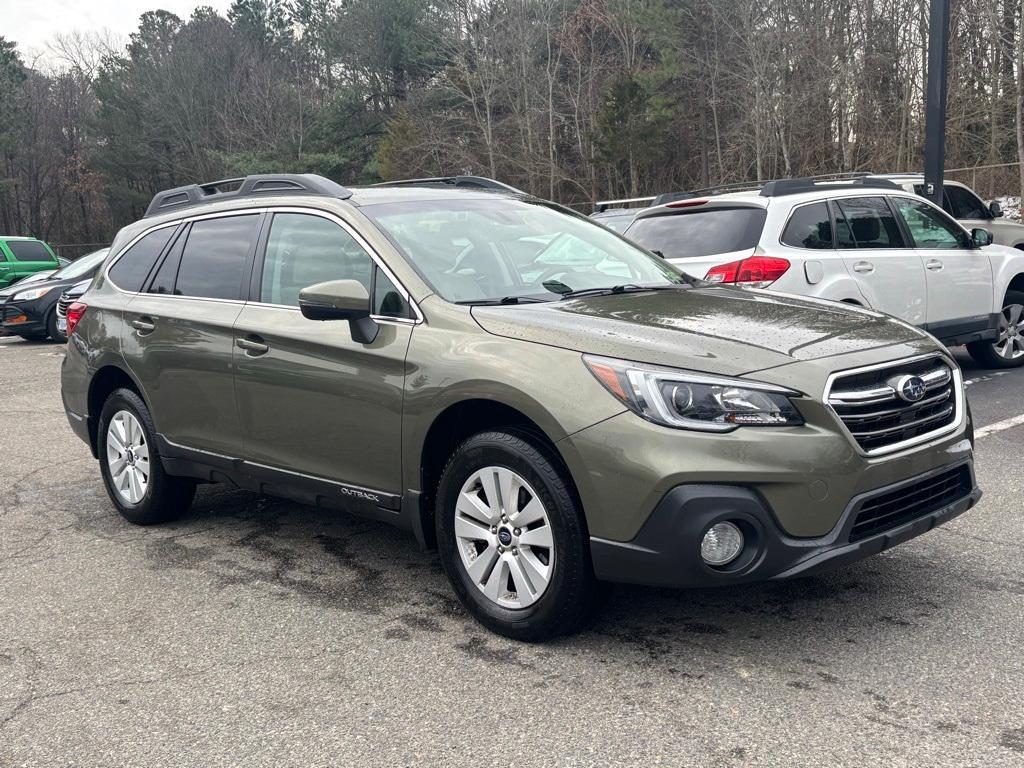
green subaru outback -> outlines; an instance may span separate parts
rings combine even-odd
[[[91,289],[67,310],[70,341],[62,372],[63,399],[71,426],[95,454],[112,504],[133,524],[158,524],[186,513],[198,483],[219,481],[385,521],[410,530],[424,547],[436,547],[455,593],[483,624],[512,638],[535,639],[574,630],[594,608],[603,581],[686,587],[789,578],[852,562],[908,540],[968,510],[980,497],[973,472],[971,423],[958,365],[933,338],[896,318],[839,304],[703,283],[578,214],[487,180],[461,177],[349,189],[317,176],[251,176],[228,185],[186,186],[157,195],[144,218],[121,231]]]
[[[33,274],[48,270],[56,270],[61,266],[55,254],[45,242],[29,237],[0,236],[0,288],[3,288]]]

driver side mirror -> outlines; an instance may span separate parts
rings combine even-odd
[[[373,343],[379,330],[378,324],[370,317],[371,311],[370,299],[367,289],[357,280],[337,280],[316,284],[301,290],[299,296],[299,306],[304,317],[317,321],[345,320],[349,322],[351,334],[354,341],[364,344]]]
[[[997,201],[993,201],[989,203],[988,208],[992,218],[998,218],[1004,216],[1000,205]]]
[[[971,231],[973,243],[975,247],[984,247],[992,244],[993,240],[993,236],[988,230],[981,228],[976,228]]]

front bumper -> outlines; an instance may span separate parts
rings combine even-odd
[[[963,513],[976,504],[982,494],[975,481],[971,457],[862,494],[851,500],[834,529],[822,538],[796,538],[784,534],[774,512],[760,494],[749,487],[707,484],[679,485],[666,494],[634,539],[624,543],[591,536],[591,553],[596,576],[601,580],[657,586],[684,587],[711,586],[786,578],[813,573],[854,562],[907,541]],[[746,546],[735,561],[722,568],[709,567],[700,559],[700,542],[706,530],[714,523],[727,520],[739,526],[745,534]],[[892,518],[892,525],[886,525],[884,517],[874,526],[864,524],[879,507],[884,512],[893,508],[890,499],[912,498],[916,492],[923,500],[917,508]],[[949,489],[929,503],[929,496],[940,485]]]
[[[0,327],[9,334],[38,334],[46,331],[45,312],[42,311],[44,302],[40,299],[15,302],[9,300],[0,304]]]

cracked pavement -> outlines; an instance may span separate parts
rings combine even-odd
[[[378,766],[382,765],[647,766],[1019,766],[1024,764],[1024,574],[1020,456],[1024,425],[988,435],[977,444],[978,476],[986,495],[978,507],[947,526],[881,555],[830,574],[784,583],[684,592],[618,587],[598,621],[583,634],[542,645],[523,645],[489,634],[466,615],[448,588],[437,559],[400,531],[340,514],[214,486],[201,488],[192,514],[170,525],[143,529],[124,522],[108,504],[94,459],[67,427],[59,397],[60,346],[0,338],[0,766]],[[985,425],[1024,412],[1024,370],[991,377],[960,354],[977,423]]]

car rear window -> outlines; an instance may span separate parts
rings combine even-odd
[[[174,289],[175,295],[234,300],[240,299],[242,277],[257,231],[260,216],[253,214],[200,220],[193,223],[181,257]]]
[[[760,238],[766,217],[765,209],[758,207],[737,207],[733,208],[713,208],[661,215],[638,219],[626,232],[627,237],[651,251],[656,251],[668,259],[693,258],[755,248]]]
[[[57,260],[50,253],[42,242],[38,241],[7,241],[7,245],[16,260],[22,262],[53,262]]]

